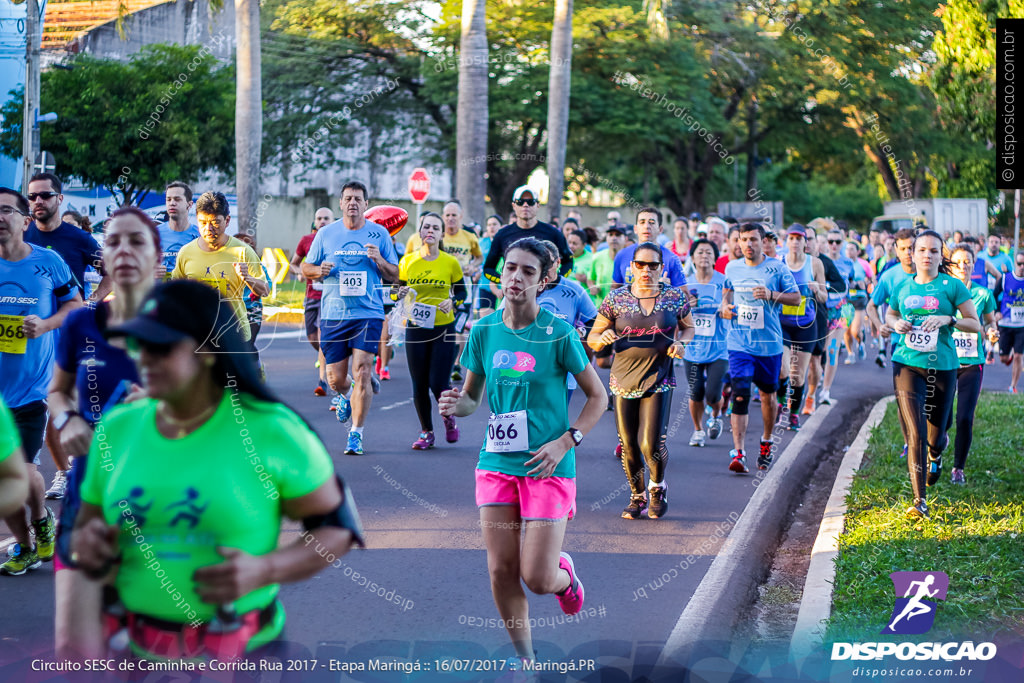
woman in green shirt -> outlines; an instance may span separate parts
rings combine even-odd
[[[960,362],[957,391],[958,399],[955,419],[957,428],[954,449],[954,462],[951,474],[951,483],[961,485],[966,484],[964,469],[973,438],[973,420],[983,381],[985,362],[984,334],[955,331],[952,336]],[[957,244],[951,253],[951,274],[958,278],[968,289],[978,315],[983,318],[989,341],[994,344],[998,341],[998,328],[995,320],[996,304],[993,292],[971,280],[976,257],[968,244]]]
[[[108,411],[97,426],[81,491],[82,504],[73,533],[71,559],[95,581],[104,581],[118,596],[105,608],[109,642],[102,642],[99,608],[93,624],[79,624],[77,651],[86,656],[104,657],[107,647],[149,659],[230,659],[257,654],[281,636],[285,615],[277,599],[279,584],[308,578],[344,554],[361,536],[354,506],[317,435],[259,381],[258,370],[239,333],[232,310],[211,287],[195,281],[177,280],[156,286],[141,304],[136,317],[105,332],[111,337],[125,336],[128,350],[137,360],[147,397]],[[278,548],[282,516],[302,521],[305,530],[293,544]]]
[[[890,298],[886,322],[901,338],[893,357],[894,385],[901,425],[907,445],[907,462],[915,501],[906,514],[915,517],[928,517],[928,510],[925,500],[925,486],[936,485],[941,475],[943,451],[948,444],[947,425],[955,396],[957,371],[960,366],[952,335],[954,331],[978,333],[981,327],[973,302],[964,283],[949,275],[943,257],[943,241],[938,233],[928,230],[917,235],[912,249],[917,275],[896,287]]]

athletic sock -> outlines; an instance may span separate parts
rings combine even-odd
[[[792,396],[789,403],[789,409],[791,414],[798,414],[802,408],[802,404],[804,396],[804,385],[799,386],[794,386],[792,389]]]
[[[664,487],[664,482],[655,482],[651,480],[648,485],[648,489],[652,489],[656,487]]]
[[[350,433],[356,433],[362,436],[363,432],[363,427],[353,427],[350,429]]]

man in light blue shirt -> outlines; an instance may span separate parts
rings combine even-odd
[[[637,237],[637,244],[628,246],[620,251],[615,257],[612,278],[614,286],[629,285],[632,278],[630,264],[638,245],[647,242],[655,242],[662,231],[662,214],[656,207],[646,207],[640,209],[637,214],[635,229]],[[683,286],[686,282],[681,261],[670,249],[660,244],[662,253],[664,280],[673,287]]]
[[[190,223],[190,211],[193,205],[193,194],[191,188],[182,181],[174,181],[167,185],[165,191],[166,210],[168,215],[168,221],[157,226],[160,235],[162,254],[161,262],[158,268],[158,276],[162,279],[167,279],[175,267],[177,255],[182,247],[201,236],[196,225]]]
[[[341,202],[342,219],[319,229],[300,269],[307,279],[324,282],[321,309],[321,349],[327,362],[327,379],[332,389],[338,393],[336,416],[341,423],[352,420],[345,453],[351,455],[363,455],[363,428],[373,392],[372,375],[373,361],[379,347],[384,318],[383,280],[398,281],[398,258],[390,235],[384,227],[365,219],[368,202],[366,186],[353,180],[343,187]],[[345,395],[352,387],[351,398]]]

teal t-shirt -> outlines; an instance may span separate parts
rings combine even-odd
[[[984,333],[969,333],[954,331],[952,336],[961,365],[980,365],[985,363]],[[993,293],[987,288],[971,282],[969,293],[976,309],[984,331],[984,315],[994,313],[996,309],[996,303]]]
[[[462,359],[462,367],[484,378],[491,415],[527,411],[528,450],[500,453],[488,452],[486,438],[479,455],[477,468],[517,476],[525,476],[535,465],[527,466],[523,464],[532,457],[529,453],[562,435],[570,425],[568,414],[566,375],[580,373],[586,368],[588,361],[578,334],[572,326],[541,307],[534,322],[523,330],[512,330],[503,323],[501,310],[490,314],[473,325]],[[571,448],[554,471],[553,476],[575,478],[575,452]]]
[[[934,315],[955,316],[959,306],[971,298],[965,285],[951,276],[940,274],[928,284],[919,284],[915,278],[910,278],[895,288],[889,300],[889,307],[917,328],[921,319]],[[920,351],[909,347],[909,334],[902,337],[892,359],[902,364],[921,368],[933,368],[939,370],[952,370],[961,367],[952,338],[953,326],[946,325],[939,328],[937,341],[934,351]]]

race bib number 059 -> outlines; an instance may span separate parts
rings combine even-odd
[[[925,331],[918,328],[913,328],[904,338],[908,347],[916,351],[923,352],[932,352],[936,350],[938,338],[938,330]]]
[[[367,292],[367,277],[365,271],[343,271],[339,273],[339,292],[341,296],[364,296]]]
[[[495,453],[502,453],[528,451],[529,445],[527,415],[526,410],[501,414],[491,414],[488,424],[485,451]]]
[[[23,328],[24,320],[24,316],[8,315],[0,315],[0,352],[15,354],[25,354],[27,341]]]

